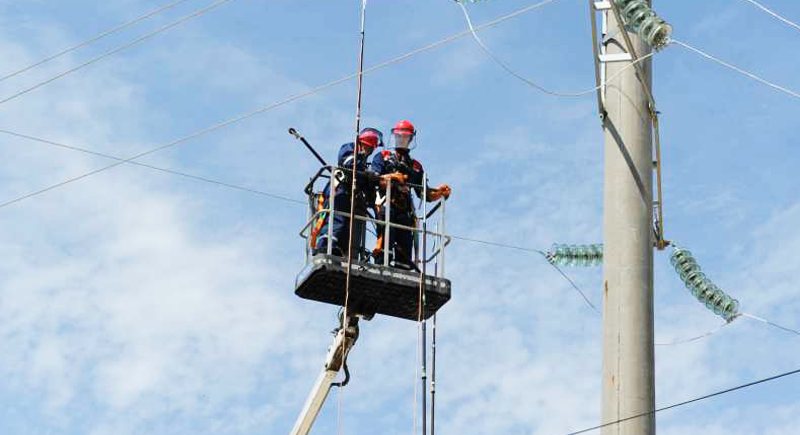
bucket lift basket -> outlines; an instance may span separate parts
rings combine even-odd
[[[391,247],[389,227],[401,228],[413,232],[418,238],[425,237],[431,242],[421,244],[434,247],[432,252],[426,257],[417,249],[415,266],[426,271],[424,278],[424,305],[420,314],[420,282],[423,273],[415,270],[406,270],[390,266],[389,249],[384,249],[384,255],[376,264],[360,260],[354,255],[350,274],[350,288],[347,304],[350,312],[369,318],[376,314],[381,314],[416,321],[421,313],[423,319],[427,319],[439,310],[451,298],[451,282],[444,278],[445,264],[445,248],[451,240],[444,233],[446,200],[441,199],[430,212],[424,210],[418,221],[424,225],[418,225],[419,229],[390,222],[390,209],[382,221],[367,216],[356,215],[356,220],[383,225],[385,246]],[[351,216],[349,213],[333,210],[336,188],[329,189],[328,208],[319,211],[314,208],[320,193],[313,188],[319,179],[332,179],[325,171],[336,174],[341,168],[323,167],[304,189],[309,198],[309,218],[299,235],[304,239],[305,265],[296,278],[295,294],[302,298],[341,306],[345,305],[345,287],[347,271],[347,259],[333,254],[331,237],[327,238],[327,252],[314,254],[314,246],[310,246],[310,232],[320,215],[328,219],[328,228],[332,228],[333,215]],[[438,211],[436,222],[437,231],[422,231],[427,220],[428,227]],[[391,203],[391,179],[387,184],[385,192],[386,205]]]

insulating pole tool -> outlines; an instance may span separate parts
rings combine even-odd
[[[288,128],[288,132],[296,138],[300,140],[307,148],[318,160],[323,166],[327,167],[328,165],[324,159],[321,156],[309,143],[297,130],[293,128]]]

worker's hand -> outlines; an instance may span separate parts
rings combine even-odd
[[[447,199],[450,195],[452,191],[450,187],[446,184],[442,184],[437,188],[437,192],[441,195],[439,196],[443,196]]]
[[[394,172],[394,173],[383,175],[381,177],[382,181],[385,182],[389,180],[391,180],[395,182],[405,183],[407,179],[407,175],[403,174],[399,172]]]
[[[451,191],[450,187],[446,184],[443,184],[436,188],[430,191],[429,197],[429,201],[434,201],[438,200],[442,197],[449,198]]]

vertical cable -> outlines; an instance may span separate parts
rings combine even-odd
[[[427,204],[428,190],[427,177],[423,174],[423,185],[422,206],[423,210],[422,219],[422,267],[420,273],[420,279],[418,313],[418,320],[420,327],[421,370],[422,402],[422,435],[427,435],[427,379],[426,330],[426,322],[423,318],[423,311],[426,304],[425,295],[426,278],[427,236]]]
[[[365,12],[367,0],[362,0],[361,21],[361,37],[360,52],[358,68],[359,74],[358,74],[357,97],[355,127],[355,139],[353,143],[353,159],[351,177],[351,184],[350,213],[349,224],[347,265],[345,289],[344,322],[347,322],[348,312],[349,292],[353,257],[352,246],[355,217],[355,201],[357,170],[358,152],[358,135],[360,127],[362,100],[363,70],[365,31]]]
[[[431,346],[432,352],[432,362],[431,385],[431,404],[430,431],[431,435],[435,435],[435,404],[436,382],[436,330],[437,316],[436,312],[433,316],[432,329],[432,342]]]
[[[353,256],[352,248],[354,224],[355,220],[355,200],[358,153],[358,134],[360,126],[362,95],[363,73],[364,46],[365,34],[364,28],[365,24],[365,12],[367,0],[362,0],[361,21],[361,38],[358,73],[357,98],[355,128],[355,139],[353,143],[353,159],[351,177],[351,189],[348,243],[347,250],[347,267],[345,289],[345,298],[342,315],[342,328],[347,328],[349,325],[349,315],[348,310],[350,279],[351,275]],[[342,353],[343,365],[346,364],[346,357],[345,350],[347,346],[344,343],[341,348]],[[329,236],[332,236],[332,225],[329,229]],[[339,412],[341,412],[341,402],[339,405]],[[331,209],[334,210],[334,204],[331,204]],[[331,185],[334,182],[332,177]]]
[[[436,336],[437,316],[434,312],[432,326],[432,341],[431,345],[432,355],[431,389],[431,421],[430,423],[431,435],[435,435],[435,404],[436,382]],[[434,277],[438,276],[438,254],[434,266]],[[439,233],[439,227],[437,224],[436,228],[436,232]],[[439,249],[444,249],[444,246],[440,242],[441,247]]]

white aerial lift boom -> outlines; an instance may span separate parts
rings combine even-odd
[[[325,401],[332,386],[345,386],[349,380],[349,374],[346,363],[347,356],[358,337],[358,317],[348,315],[341,327],[334,331],[335,335],[333,343],[329,348],[323,369],[314,385],[298,418],[292,430],[290,435],[307,435],[312,427],[319,412]],[[345,380],[339,383],[333,383],[334,379],[343,366],[345,373]]]

